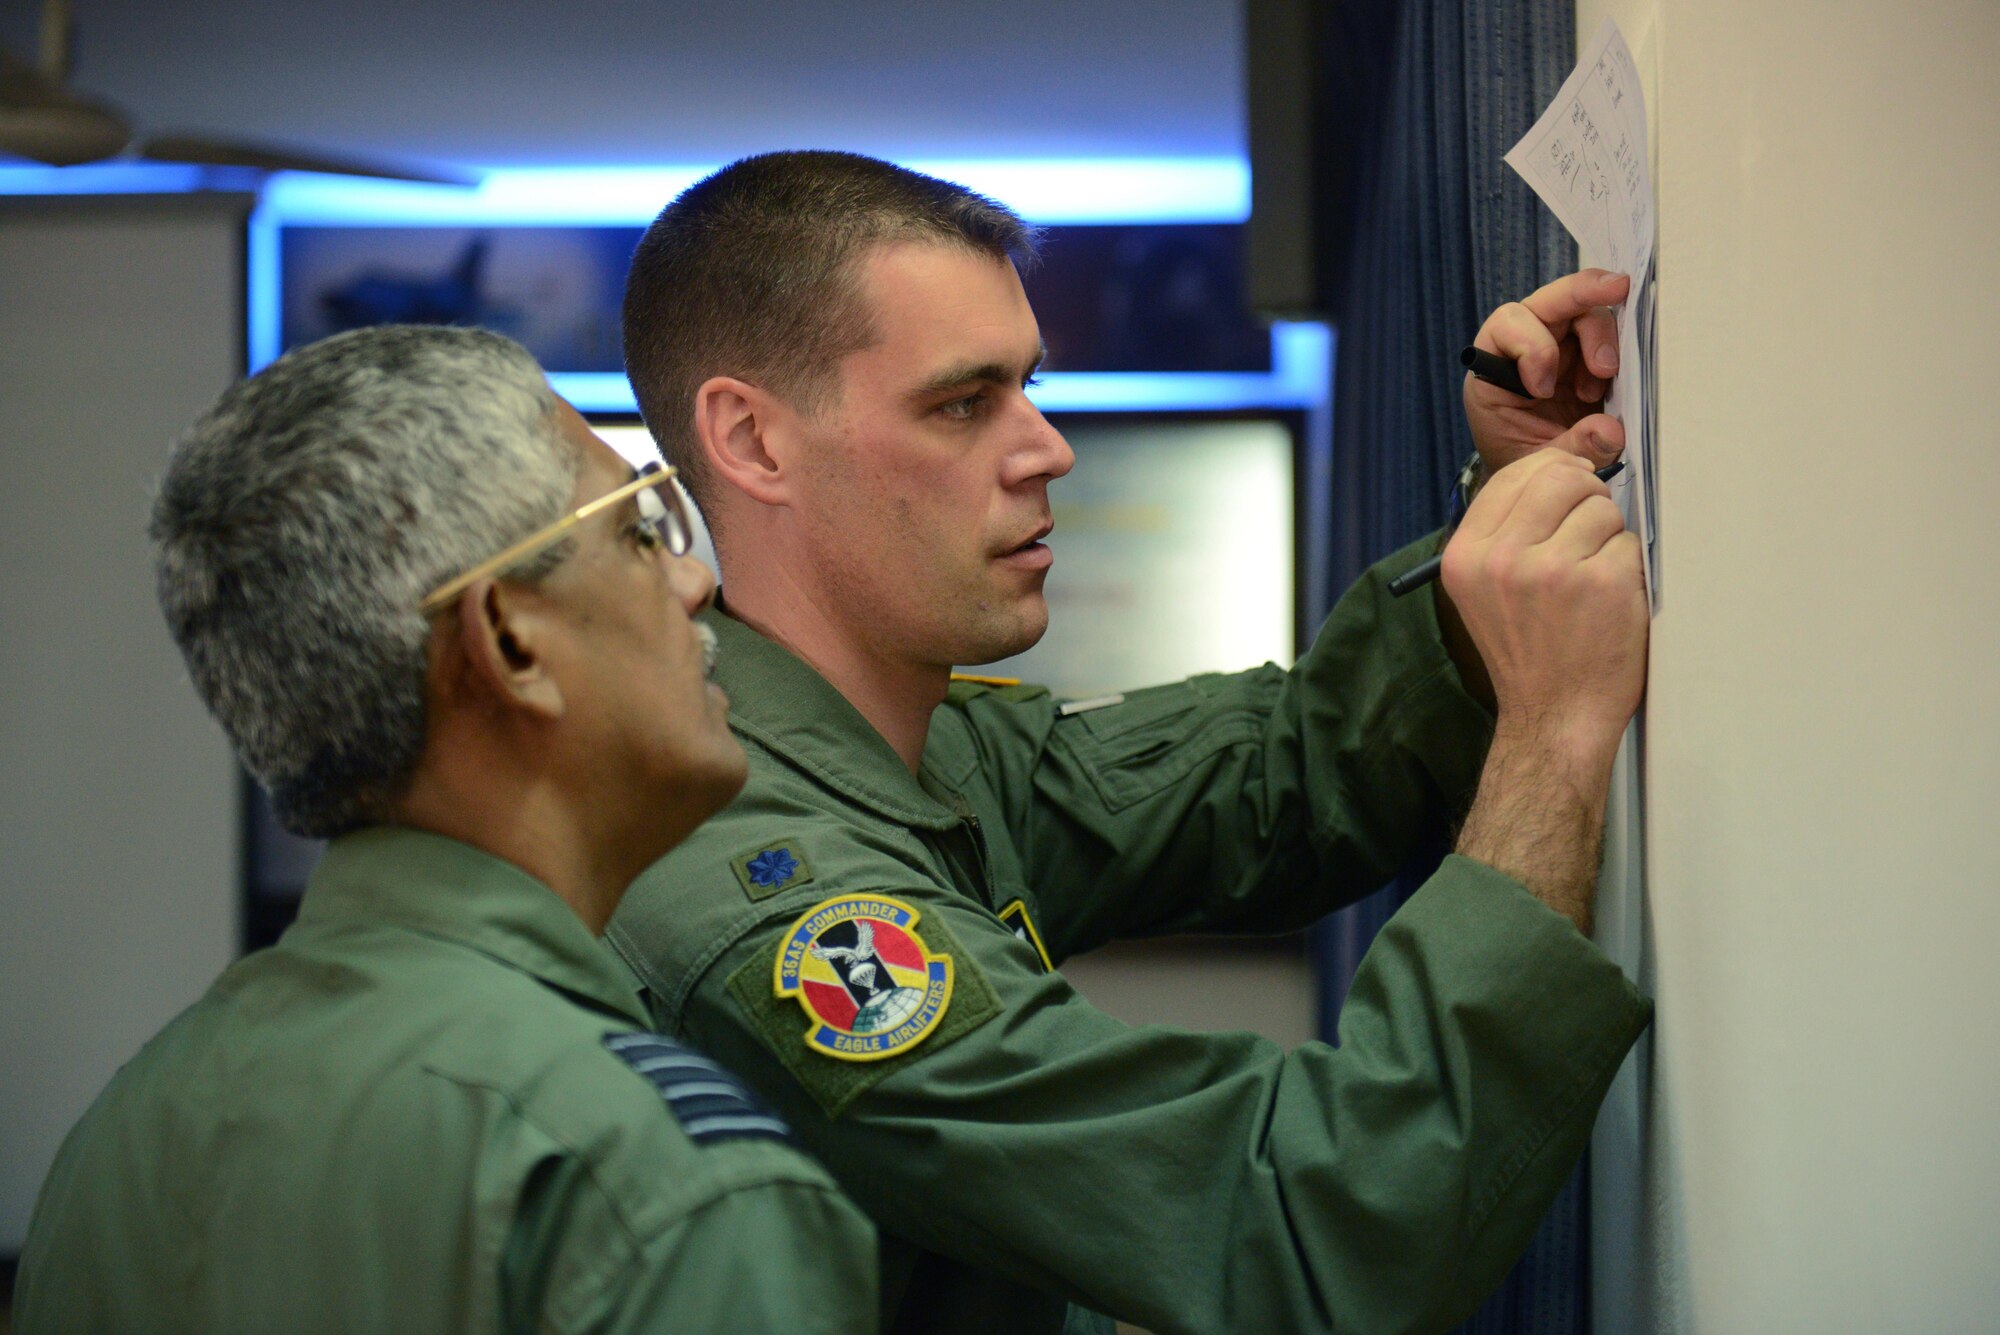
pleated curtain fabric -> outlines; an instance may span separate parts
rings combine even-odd
[[[1348,120],[1371,138],[1359,148],[1351,212],[1327,236],[1347,253],[1336,269],[1334,320],[1339,332],[1334,443],[1333,587],[1343,588],[1373,560],[1439,526],[1456,473],[1472,447],[1460,400],[1462,374],[1456,357],[1488,313],[1575,268],[1575,247],[1566,233],[1501,158],[1553,97],[1575,61],[1574,9],[1568,0],[1407,0],[1389,10],[1377,34],[1340,30],[1356,11],[1328,27],[1329,65],[1354,82],[1381,76],[1352,70],[1352,39],[1375,37],[1390,55],[1386,82],[1364,92],[1378,114]],[[1579,1169],[1501,1289],[1460,1329],[1470,1335],[1585,1335],[1589,1328],[1585,1169]],[[1383,891],[1329,919],[1316,933],[1322,977],[1322,1030],[1329,1036],[1357,964],[1380,926],[1432,871],[1448,846],[1442,829],[1431,851]],[[1348,115],[1358,100],[1352,88],[1327,100]]]

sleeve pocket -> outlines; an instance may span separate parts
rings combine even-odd
[[[1058,721],[1054,734],[1071,750],[1109,811],[1119,812],[1152,796],[1189,775],[1222,750],[1259,739],[1265,719],[1244,701],[1221,695],[1213,678],[1197,677],[1184,682],[1132,693],[1123,704]]]

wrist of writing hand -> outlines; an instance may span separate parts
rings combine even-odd
[[[1456,843],[1456,851],[1513,878],[1551,908],[1567,916],[1582,931],[1589,932],[1609,774],[1609,755],[1578,754],[1574,742],[1549,736],[1547,729],[1522,731],[1497,733],[1482,774],[1478,793]]]
[[[1606,783],[1624,728],[1586,716],[1552,710],[1529,710],[1502,700],[1497,708],[1495,730],[1489,756],[1518,757],[1521,761],[1566,776],[1590,789]]]

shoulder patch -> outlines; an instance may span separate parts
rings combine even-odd
[[[1001,909],[998,915],[999,920],[1010,928],[1014,935],[1032,948],[1042,966],[1044,973],[1054,973],[1055,969],[1038,931],[1029,914],[1025,901],[1017,898]]]
[[[864,1090],[920,1053],[946,1045],[1000,1013],[1000,1001],[982,971],[942,923],[900,900],[880,895],[847,895],[825,901],[811,909],[730,977],[728,987],[768,1046],[831,1116],[836,1116]]]
[[[730,866],[749,898],[755,902],[811,882],[815,877],[793,841],[780,840],[762,844],[732,859]]]
[[[604,1034],[603,1045],[649,1082],[662,1097],[690,1140],[701,1145],[732,1139],[791,1139],[788,1125],[758,1099],[741,1081],[705,1056],[660,1035],[641,1032]]]
[[[879,896],[851,895],[825,901],[804,914],[786,933],[774,965],[774,994],[781,998],[795,998],[810,1020],[804,1035],[807,1046],[831,1058],[858,1062],[880,1060],[917,1045],[933,1031],[946,1014],[953,988],[953,959],[927,951],[914,929],[921,913],[903,902]]]

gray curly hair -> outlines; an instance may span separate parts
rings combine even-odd
[[[533,357],[512,340],[478,329],[384,325],[345,333],[289,353],[228,390],[176,445],[155,502],[151,525],[159,601],[198,692],[251,772],[268,788],[278,820],[301,836],[332,836],[378,820],[406,787],[423,750],[430,622],[417,608],[428,591],[564,514],[571,502],[582,458],[559,432],[558,401]],[[559,545],[514,576],[535,579],[565,554]]]

